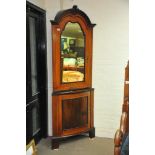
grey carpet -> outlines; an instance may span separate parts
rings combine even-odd
[[[65,140],[61,142],[58,150],[51,150],[51,143],[49,138],[45,139],[42,139],[38,145],[36,146],[37,148],[37,155],[113,155],[114,145],[113,139],[107,138],[102,138],[96,137],[92,140],[89,139],[89,137],[83,136],[79,136],[77,137],[73,137]]]

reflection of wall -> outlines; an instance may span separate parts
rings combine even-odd
[[[84,47],[84,39],[77,38],[76,41],[76,46],[79,47]]]

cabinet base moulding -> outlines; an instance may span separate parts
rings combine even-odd
[[[95,137],[95,128],[93,128],[95,127],[91,128],[88,130],[84,132],[79,133],[74,135],[62,136],[58,137],[52,136],[51,139],[51,149],[54,150],[58,150],[59,149],[59,145],[61,142],[63,140],[67,138],[80,135],[84,135],[88,134],[90,139],[93,140]]]

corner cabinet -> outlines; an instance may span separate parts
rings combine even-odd
[[[76,6],[73,6],[73,8],[67,10],[59,11],[53,21],[51,21],[52,27],[52,44],[53,80],[52,106],[52,120],[53,128],[52,145],[52,149],[55,149],[59,147],[59,143],[62,138],[89,132],[89,137],[91,138],[95,137],[94,118],[94,90],[92,87],[92,46],[93,28],[96,24],[92,24],[90,20],[87,15]]]

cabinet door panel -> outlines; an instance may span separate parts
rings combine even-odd
[[[72,129],[70,128],[75,128],[85,126],[89,125],[88,124],[88,97],[82,97],[73,99],[62,100],[62,116],[63,116],[62,120],[63,126],[62,125],[63,130]]]
[[[90,127],[90,92],[85,92],[81,93],[73,94],[61,95],[59,96],[57,102],[58,100],[58,107],[59,114],[56,116],[60,117],[58,118],[59,122],[58,124],[60,125],[59,127],[59,131],[61,131],[61,135],[70,135],[78,133],[84,131],[88,130]]]

